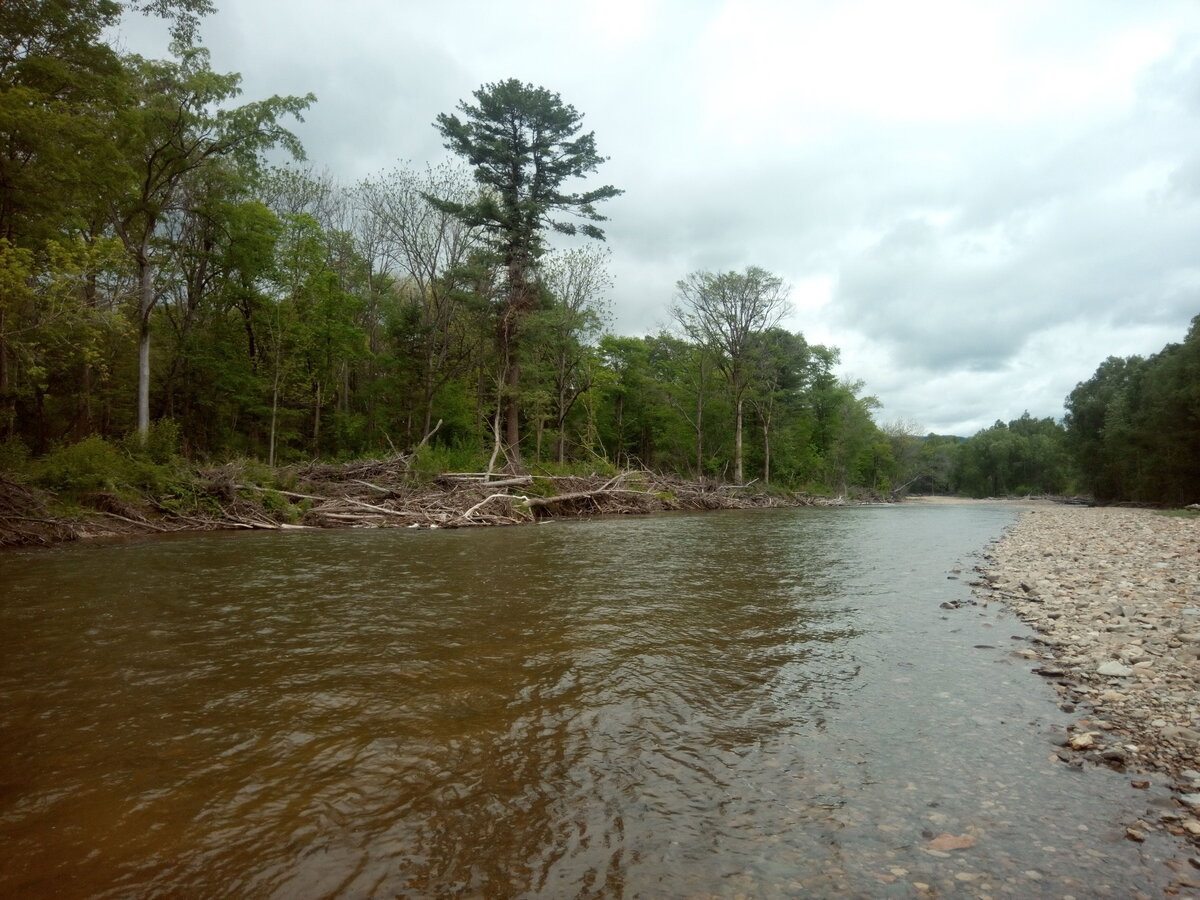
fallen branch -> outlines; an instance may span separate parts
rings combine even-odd
[[[400,517],[409,517],[408,513],[402,512],[371,504],[349,497],[343,497],[342,500],[353,505],[358,506],[388,515]]]
[[[596,490],[575,492],[549,497],[536,497],[524,498],[525,505],[529,507],[544,507],[554,503],[582,499],[593,499],[597,497],[621,494],[634,495],[647,495],[651,492],[629,489],[602,488]]]
[[[518,476],[506,479],[494,481],[483,480],[480,484],[489,488],[520,486],[532,484],[533,480],[532,476]]]
[[[391,494],[393,490],[379,486],[361,479],[350,479],[352,482],[360,484],[370,489],[386,494]]]
[[[299,493],[280,489],[270,488],[266,488],[254,485],[247,485],[235,484],[233,487],[237,490],[250,490],[262,493],[276,493],[285,496],[300,499],[307,499],[319,501],[325,501],[330,498],[315,495]]]
[[[514,496],[506,493],[499,493],[490,495],[473,506],[460,515],[459,519],[468,519],[478,510],[492,501],[499,499],[505,499],[510,501],[519,500],[523,502],[526,506],[529,506],[531,498],[518,495]]]
[[[149,528],[155,531],[162,532],[169,531],[167,529],[144,520],[137,520],[108,511],[101,511],[102,515],[108,516],[137,526]]]
[[[321,517],[343,521],[357,522],[382,520],[382,517],[376,514],[349,513],[327,512],[323,512],[319,514]]]
[[[430,439],[439,430],[443,423],[443,421],[440,417],[439,420],[430,432],[424,436],[417,446],[419,447],[427,445]]]

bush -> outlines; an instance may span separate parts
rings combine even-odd
[[[77,443],[57,449],[32,466],[35,482],[50,489],[75,494],[97,491],[109,491],[119,493],[131,491],[164,492],[174,485],[178,478],[169,466],[157,464],[147,457],[133,455],[123,447],[112,444],[97,435],[92,435]]]
[[[23,471],[27,468],[30,457],[29,447],[18,437],[13,436],[0,443],[0,471],[15,472]]]
[[[481,453],[477,447],[466,443],[449,445],[429,444],[419,446],[413,453],[408,465],[408,471],[419,482],[431,482],[437,475],[447,472],[481,472],[486,468],[487,457]]]
[[[178,455],[181,444],[181,427],[172,419],[160,419],[150,425],[144,440],[136,430],[122,440],[121,445],[130,456],[146,460],[156,465],[166,465],[173,461]]]
[[[431,482],[435,477],[445,471],[449,471],[446,464],[448,455],[445,449],[426,444],[419,447],[412,454],[408,462],[408,472],[416,480],[421,483]]]
[[[132,461],[115,447],[97,435],[92,435],[78,443],[57,449],[45,457],[36,467],[35,481],[49,489],[73,492],[104,490],[117,490],[120,485],[128,483]]]
[[[615,465],[606,459],[597,457],[589,460],[583,460],[571,461],[560,464],[556,462],[544,462],[532,467],[537,473],[560,477],[580,477],[585,478],[594,476],[614,478],[620,471]]]

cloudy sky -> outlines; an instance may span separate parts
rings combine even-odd
[[[667,327],[676,282],[690,272],[762,266],[793,285],[789,328],[842,351],[841,371],[883,402],[878,419],[961,436],[1022,413],[1061,417],[1063,398],[1108,355],[1150,354],[1183,337],[1200,307],[1200,3],[1178,0],[572,0],[216,0],[220,11],[202,26],[215,70],[241,72],[245,99],[314,92],[319,100],[297,128],[314,167],[350,182],[406,162],[422,165],[447,156],[431,123],[483,84],[514,77],[555,91],[581,112],[607,162],[599,175],[626,192],[606,205],[616,332],[637,335]],[[156,28],[131,20],[122,37],[129,50],[165,56]]]

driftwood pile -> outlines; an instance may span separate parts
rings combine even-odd
[[[298,524],[310,527],[424,527],[452,528],[515,524],[558,517],[632,514],[666,510],[691,510],[802,505],[803,499],[788,495],[775,495],[713,483],[693,483],[641,471],[627,471],[614,476],[497,475],[486,473],[448,473],[437,476],[431,484],[416,484],[408,475],[401,459],[386,462],[339,467],[307,466],[294,472],[303,489],[274,492],[305,508]]]
[[[45,497],[43,493],[0,474],[0,546],[45,545],[73,539],[77,536],[69,523],[54,517],[47,510]]]
[[[843,501],[760,491],[753,485],[727,485],[709,481],[692,482],[644,471],[626,471],[617,475],[561,476],[530,474],[446,473],[427,481],[416,478],[410,470],[410,458],[402,454],[392,459],[341,464],[313,463],[273,470],[268,480],[256,476],[253,467],[238,463],[200,470],[188,495],[150,498],[138,505],[111,494],[97,494],[87,499],[89,514],[59,519],[47,513],[44,493],[0,477],[0,546],[56,543],[100,534],[245,529],[274,530],[359,527],[420,527],[455,528],[523,523],[551,518],[643,513],[671,510],[703,510],[839,504]]]

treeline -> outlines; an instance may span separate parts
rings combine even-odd
[[[1023,416],[965,439],[876,424],[877,401],[857,382],[837,378],[838,351],[780,327],[787,309],[787,285],[764,270],[682,273],[673,297],[645,298],[669,312],[672,327],[660,334],[628,338],[611,333],[601,203],[622,193],[610,184],[572,193],[604,163],[578,112],[550,91],[510,80],[487,85],[433,124],[461,164],[402,165],[350,185],[303,165],[303,148],[284,124],[301,116],[315,97],[276,97],[237,105],[239,76],[213,72],[196,35],[209,0],[25,0],[0,4],[0,467],[99,440],[160,459],[174,450],[196,460],[258,459],[271,465],[309,459],[343,460],[416,451],[422,471],[549,467],[595,469],[626,467],[832,493],[1092,494],[1099,499],[1175,503],[1200,500],[1200,342],[1195,321],[1185,341],[1149,358],[1109,359],[1068,397],[1065,422]],[[150,60],[119,52],[103,38],[123,15],[138,10],[169,18],[174,41],[170,60]],[[294,164],[267,166],[270,151],[292,155]],[[549,234],[571,242],[555,250]]]
[[[1200,502],[1200,314],[1193,319],[1183,343],[1171,343],[1150,357],[1107,358],[1088,381],[1079,384],[1067,399],[1066,427],[1069,445],[1079,465],[1084,488],[1101,501],[1127,500],[1160,504],[1183,505]]]
[[[596,204],[621,192],[611,187],[573,195],[562,184],[602,163],[576,112],[552,93],[510,81],[487,86],[435,126],[469,165],[401,166],[350,185],[301,165],[304,151],[284,123],[301,116],[313,97],[278,97],[236,105],[238,76],[212,72],[206,50],[194,43],[205,0],[147,2],[6,3],[0,6],[0,427],[5,459],[42,455],[93,436],[115,441],[140,431],[143,441],[171,436],[186,456],[212,460],[243,456],[274,464],[312,458],[348,459],[418,448],[427,465],[462,470],[530,464],[635,467],[836,492],[889,490],[907,480],[903,434],[886,434],[872,421],[875,400],[833,373],[839,354],[778,327],[786,288],[767,272],[681,274],[672,333],[621,337],[609,331],[607,255],[600,244],[553,250],[544,237],[555,232],[602,239]],[[171,19],[175,41],[167,61],[122,54],[103,40],[122,14],[141,8]],[[497,117],[519,122],[554,152],[521,138],[490,160],[478,156]],[[288,151],[299,163],[272,167],[263,161],[270,150]]]
[[[1182,343],[1170,343],[1153,356],[1108,357],[1089,380],[1079,384],[1065,400],[1067,413],[1062,424],[1050,418],[1034,419],[1027,414],[1006,424],[1000,421],[964,441],[929,436],[926,456],[936,457],[935,446],[944,454],[942,489],[978,497],[1035,494],[1083,494],[1102,502],[1129,502],[1180,506],[1200,502],[1200,319],[1197,315]]]

